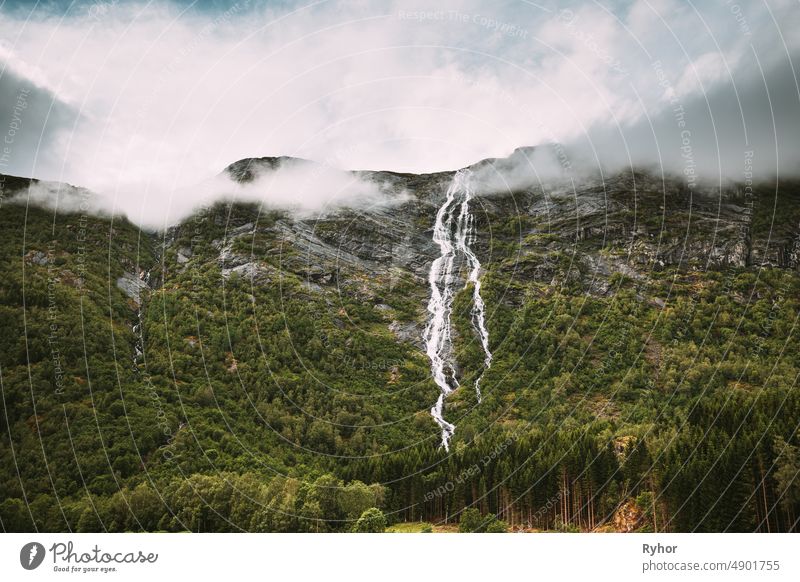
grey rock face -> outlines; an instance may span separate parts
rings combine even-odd
[[[45,266],[51,262],[51,258],[49,257],[47,253],[40,251],[31,251],[24,257],[27,262],[41,266]]]
[[[418,324],[413,322],[405,322],[393,321],[388,325],[389,329],[395,336],[398,340],[411,343],[420,349],[424,349],[424,345],[423,336],[424,326]]]
[[[188,263],[193,255],[191,248],[187,247],[182,248],[178,249],[176,257],[177,262],[182,265]]]
[[[231,268],[223,268],[221,272],[223,278],[228,279],[233,273],[252,282],[262,284],[269,281],[275,273],[275,269],[268,265],[257,262],[246,262]]]
[[[647,282],[653,272],[665,269],[694,270],[744,268],[762,265],[786,268],[800,268],[800,230],[796,224],[766,233],[762,220],[754,225],[754,207],[736,187],[698,187],[690,193],[680,179],[638,171],[538,183],[506,190],[480,191],[474,200],[477,237],[472,246],[485,268],[525,285],[578,287],[593,295],[608,295],[618,287],[610,283],[618,273],[638,284]],[[223,212],[214,217],[214,223],[225,228],[224,238],[212,242],[223,277],[238,275],[267,285],[283,274],[292,274],[311,294],[345,292],[382,305],[381,293],[401,282],[419,305],[416,326],[424,321],[428,270],[440,251],[432,240],[432,226],[454,172],[419,175],[365,171],[351,174],[380,185],[391,203],[363,208],[334,208],[315,218],[282,213],[263,221],[260,214],[239,213],[233,222]],[[257,158],[238,161],[226,170],[230,177],[244,183],[279,167],[318,168],[313,162],[290,158]],[[529,157],[533,150],[521,149],[507,159],[485,160],[472,166],[473,171],[513,172],[515,161]],[[391,331],[404,341],[418,341],[422,330],[406,327],[406,321],[393,322]],[[179,266],[194,260],[189,248],[179,248],[175,257]],[[755,197],[755,207],[772,205]]]
[[[141,305],[141,293],[148,287],[147,283],[132,273],[125,272],[122,277],[118,278],[116,283],[117,287],[123,291],[137,306]]]

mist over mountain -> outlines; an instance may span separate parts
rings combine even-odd
[[[380,8],[359,3],[272,7],[249,3],[222,5],[163,3],[51,3],[46,10],[4,4],[0,36],[11,40],[0,47],[0,117],[13,125],[13,141],[0,169],[2,173],[80,185],[106,198],[104,205],[151,226],[183,215],[229,162],[255,155],[284,155],[314,160],[333,169],[428,173],[460,168],[486,157],[503,157],[522,145],[560,144],[573,168],[610,174],[641,167],[683,176],[688,171],[706,181],[742,180],[747,167],[762,179],[796,175],[800,149],[800,91],[793,63],[800,48],[792,33],[800,24],[791,2],[769,1],[764,10],[744,10],[725,3],[696,6],[674,1],[618,3],[610,7],[575,2],[549,6],[500,3],[488,10],[479,1],[451,0],[435,11],[415,2],[395,2]]]
[[[273,157],[245,158],[229,165],[219,175],[190,186],[169,192],[153,186],[148,196],[157,200],[145,203],[145,197],[126,197],[125,193],[95,193],[87,189],[55,182],[34,180],[15,190],[5,186],[4,193],[11,203],[33,204],[57,212],[87,212],[101,216],[122,215],[149,231],[163,231],[187,219],[199,209],[220,202],[254,203],[269,209],[286,210],[301,218],[320,217],[343,209],[364,210],[394,207],[410,200],[414,195],[405,189],[410,176],[423,180],[437,176],[442,179],[454,175],[457,169],[429,174],[418,174],[368,170],[346,171],[319,162],[288,156]],[[612,153],[605,155],[603,162],[593,161],[578,147],[555,143],[516,148],[508,157],[486,158],[466,166],[472,173],[471,180],[478,196],[487,197],[534,190],[582,189],[589,185],[600,185],[620,174],[642,172],[661,178],[663,183],[659,187],[667,197],[680,184],[707,197],[724,197],[731,188],[742,188],[747,184],[773,182],[779,178],[792,182],[797,173],[771,171],[756,163],[755,151],[742,152],[741,173],[718,174],[716,179],[699,171],[694,155],[683,158],[684,171],[654,164],[628,167]],[[800,163],[785,164],[795,169]]]

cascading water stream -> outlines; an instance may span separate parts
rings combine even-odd
[[[431,374],[441,393],[430,412],[442,432],[442,446],[449,451],[449,441],[455,430],[455,426],[444,419],[443,415],[445,398],[459,386],[456,376],[451,331],[451,320],[452,304],[459,273],[455,261],[463,257],[468,270],[465,285],[473,284],[472,323],[479,337],[484,353],[484,371],[491,366],[492,356],[489,346],[489,335],[485,325],[485,307],[481,294],[480,272],[481,264],[471,247],[475,240],[474,216],[470,214],[469,203],[474,194],[470,183],[471,173],[465,169],[457,172],[447,191],[445,201],[437,213],[432,239],[440,247],[440,256],[433,261],[429,274],[431,296],[427,307],[430,317],[424,336],[427,354],[431,362]],[[478,402],[481,398],[480,384],[483,371],[475,383]]]
[[[467,182],[466,189],[467,193],[461,208],[460,218],[466,225],[463,230],[459,230],[461,238],[457,239],[457,247],[466,257],[469,268],[469,272],[466,284],[473,283],[473,303],[471,316],[473,326],[477,333],[484,353],[484,371],[491,366],[492,354],[489,348],[489,335],[485,325],[485,305],[481,295],[481,282],[479,278],[481,265],[477,257],[471,249],[471,245],[475,242],[476,238],[473,215],[469,213],[469,201],[472,196],[472,190]],[[483,371],[475,382],[475,389],[479,404],[481,400],[480,384],[483,376]]]

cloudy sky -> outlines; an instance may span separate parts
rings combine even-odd
[[[797,0],[714,1],[654,0],[590,2],[511,1],[394,2],[344,1],[288,2],[98,1],[94,2],[5,2],[0,5],[0,103],[6,147],[0,172],[68,182],[101,192],[129,215],[153,211],[165,192],[181,191],[218,173],[228,164],[244,157],[287,155],[309,158],[347,169],[389,169],[415,172],[458,168],[485,157],[507,155],[518,146],[557,142],[569,145],[587,163],[604,165],[655,164],[680,173],[690,164],[704,177],[742,179],[747,151],[752,151],[753,168],[763,176],[796,173],[800,156],[800,95],[795,58],[800,52],[800,11]]]

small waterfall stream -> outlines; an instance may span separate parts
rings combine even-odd
[[[437,212],[432,239],[440,247],[440,256],[433,261],[429,274],[431,294],[428,304],[429,320],[424,336],[427,355],[431,362],[431,374],[440,391],[439,397],[429,412],[441,429],[442,445],[449,452],[449,442],[456,427],[443,418],[445,398],[459,386],[456,374],[451,329],[452,303],[459,283],[459,266],[464,263],[468,270],[465,285],[473,284],[472,324],[478,335],[484,352],[484,371],[491,366],[492,356],[489,346],[489,336],[485,323],[485,305],[481,295],[480,262],[471,248],[476,238],[474,217],[470,212],[470,200],[475,196],[471,184],[471,172],[465,168],[456,173],[447,191],[445,201]],[[474,384],[479,403],[481,398],[480,385],[483,371]]]

